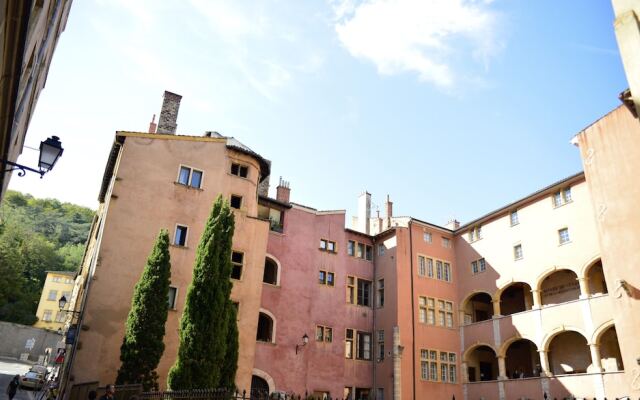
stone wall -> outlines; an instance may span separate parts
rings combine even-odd
[[[0,352],[0,357],[20,359],[22,353],[27,353],[29,361],[37,362],[40,356],[44,356],[46,348],[51,348],[55,355],[55,350],[59,341],[62,340],[62,336],[53,331],[12,323],[0,321]]]

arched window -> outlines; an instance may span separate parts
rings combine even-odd
[[[267,399],[269,395],[269,386],[267,381],[261,377],[256,375],[252,375],[250,399]]]
[[[529,340],[525,339],[519,339],[512,342],[507,349],[505,353],[505,362],[506,374],[508,379],[526,378],[530,377],[539,376],[542,371],[541,368],[540,358],[535,344]]]
[[[587,278],[589,291],[589,295],[593,296],[599,294],[607,294],[608,292],[603,270],[603,265],[601,261],[602,260],[598,260],[590,266],[587,271]]]
[[[274,322],[272,318],[264,312],[260,312],[259,315],[257,331],[256,340],[263,342],[273,342],[274,336]]]
[[[266,256],[264,267],[263,282],[274,285],[278,285],[278,264],[272,259]]]

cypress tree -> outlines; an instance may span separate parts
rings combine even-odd
[[[187,291],[185,306],[180,325],[180,342],[177,360],[169,372],[168,385],[172,390],[211,388],[220,387],[225,361],[231,357],[227,344],[231,316],[234,312],[229,299],[232,286],[230,278],[232,268],[231,261],[231,248],[234,229],[234,216],[227,201],[223,200],[222,196],[218,196],[213,206],[197,249],[195,264],[193,270],[193,279]]]
[[[227,306],[229,309],[228,316],[229,320],[229,324],[227,332],[227,351],[222,366],[221,378],[219,386],[222,388],[235,389],[235,376],[237,368],[239,344],[238,341],[237,314],[236,306],[229,300]]]
[[[167,231],[163,229],[159,234],[140,278],[134,290],[131,308],[128,315],[120,357],[122,364],[118,372],[116,383],[120,384],[141,383],[145,391],[158,388],[156,368],[164,351],[165,324],[167,319],[168,307],[168,295],[170,280],[170,271],[169,236]]]

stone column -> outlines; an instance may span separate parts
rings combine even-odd
[[[589,296],[589,285],[588,281],[585,277],[582,277],[578,278],[580,288],[580,292],[581,292],[579,297],[582,299],[590,297]]]
[[[500,311],[500,302],[499,298],[498,300],[493,299],[495,300],[492,300],[493,306],[493,318],[496,318],[501,316]]]
[[[506,372],[505,356],[498,356],[498,361],[499,373],[498,380],[504,380],[508,379]]]
[[[591,354],[592,364],[589,369],[589,372],[599,373],[603,372],[602,366],[601,363],[601,359],[599,345],[596,343],[590,343],[589,345]]]
[[[534,289],[530,292],[532,292],[533,300],[533,305],[532,309],[540,309],[541,307],[541,295],[540,290]]]
[[[468,371],[468,367],[466,362],[462,362],[461,365],[461,375],[462,381],[463,383],[467,383],[469,382]]]
[[[541,376],[552,376],[552,373],[549,364],[548,356],[548,352],[545,350],[538,350],[538,351],[540,358],[540,364],[542,371]]]

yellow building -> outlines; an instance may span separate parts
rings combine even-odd
[[[36,315],[38,320],[34,325],[34,327],[56,330],[63,328],[65,319],[65,313],[59,310],[58,301],[63,295],[69,300],[73,291],[74,285],[74,281],[75,272],[67,271],[47,271],[47,276],[43,288]]]

